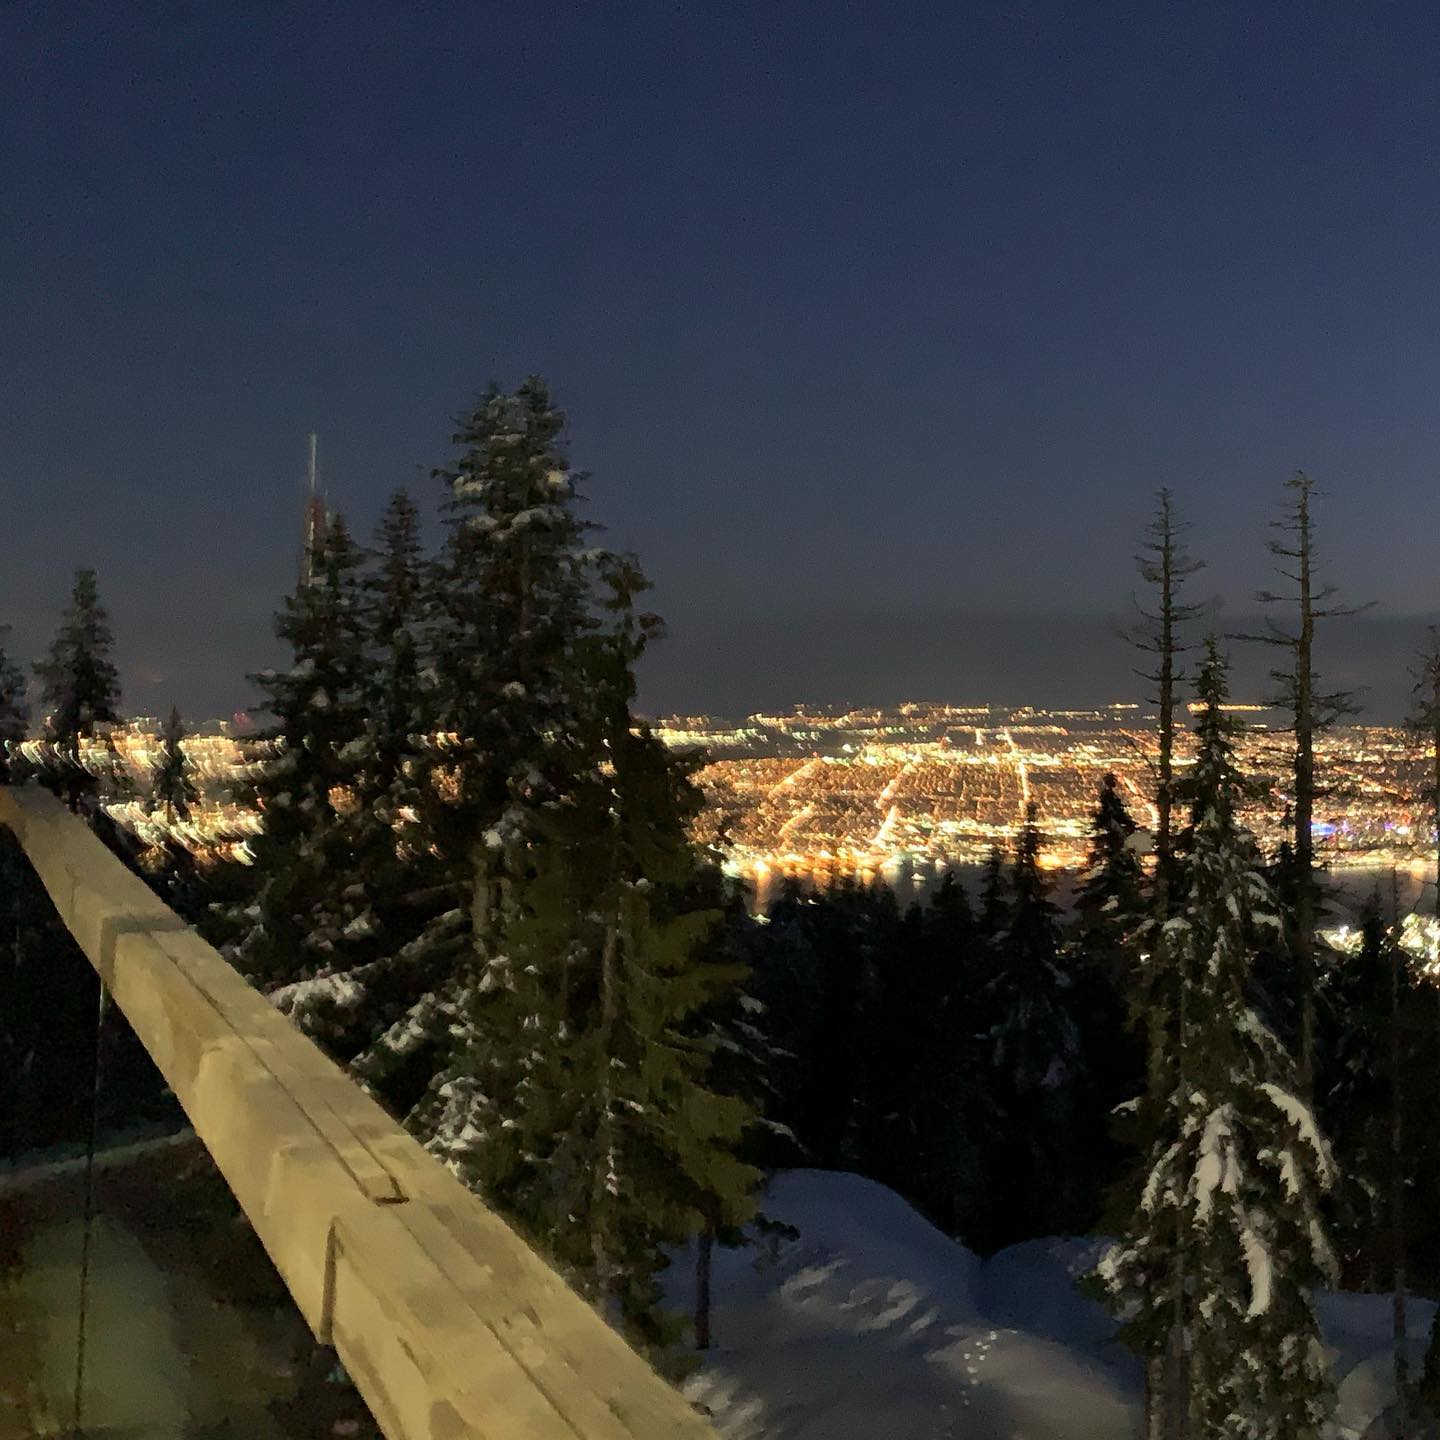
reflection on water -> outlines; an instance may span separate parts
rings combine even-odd
[[[951,864],[924,857],[902,856],[878,865],[848,863],[836,858],[815,863],[755,864],[739,872],[746,885],[751,913],[764,913],[780,894],[787,880],[797,881],[805,888],[822,891],[846,880],[866,885],[885,884],[893,889],[902,907],[928,901],[948,873],[975,894],[983,867],[970,863]],[[1435,908],[1434,864],[1418,860],[1396,865],[1349,861],[1331,865],[1325,873],[1332,906],[1342,917],[1357,912],[1378,889],[1382,909],[1388,914],[1392,904],[1392,875],[1395,902],[1401,914],[1419,910],[1430,914]],[[1080,872],[1063,868],[1049,872],[1055,901],[1065,907],[1071,902]]]
[[[762,862],[740,872],[740,878],[747,884],[751,913],[763,913],[779,896],[787,880],[797,881],[803,888],[823,891],[841,882],[852,881],[866,886],[884,884],[892,887],[902,905],[927,901],[947,874],[954,874],[963,884],[972,885],[979,879],[980,867],[972,865],[949,865],[921,857],[904,856],[878,865],[850,863],[837,858],[810,864],[767,865]]]

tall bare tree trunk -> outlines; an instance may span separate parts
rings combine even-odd
[[[1154,659],[1154,667],[1142,673],[1156,687],[1151,695],[1158,707],[1158,748],[1156,772],[1152,965],[1163,986],[1176,978],[1165,925],[1170,916],[1174,842],[1174,779],[1177,693],[1182,677],[1178,661],[1183,648],[1179,628],[1199,614],[1199,607],[1183,603],[1179,594],[1184,581],[1203,566],[1185,553],[1169,489],[1161,489],[1139,566],[1141,577],[1154,589],[1154,609],[1140,608],[1146,626],[1131,640]],[[1185,1310],[1186,1259],[1182,1248],[1176,1248],[1173,1277],[1175,1297],[1171,1329],[1160,1352],[1146,1358],[1146,1440],[1181,1440],[1188,1430],[1188,1378],[1185,1354],[1186,1317]],[[1175,1044],[1174,1083],[1181,1083],[1185,1020],[1181,1007],[1174,1036],[1153,1015],[1147,1029],[1147,1090],[1153,1099],[1163,1092],[1169,1072],[1167,1045]],[[1176,995],[1177,1006],[1183,1007],[1183,985]]]
[[[595,1270],[597,1291],[608,1313],[614,1306],[613,1259],[608,1250],[604,1228],[599,1222],[606,1211],[605,1199],[617,1162],[614,1126],[614,1103],[609,1065],[618,1010],[617,982],[615,971],[621,921],[617,915],[612,917],[606,931],[600,965],[601,1007],[598,1053],[600,1058],[597,1161],[592,1179],[591,1208],[591,1247]]]
[[[1297,880],[1294,952],[1299,990],[1299,1079],[1307,1097],[1313,1095],[1315,1072],[1315,985],[1314,933],[1317,920],[1315,903],[1313,826],[1315,794],[1314,744],[1315,726],[1313,652],[1315,618],[1312,576],[1312,551],[1308,486],[1300,487],[1297,512],[1298,570],[1300,621],[1296,647],[1294,724],[1295,730],[1294,846]]]
[[[1145,1363],[1145,1440],[1168,1440],[1169,1432],[1167,1407],[1166,1403],[1169,1390],[1166,1357],[1161,1354],[1147,1356]]]
[[[1291,593],[1258,592],[1260,602],[1296,607],[1293,630],[1272,624],[1268,634],[1249,637],[1290,652],[1289,667],[1271,673],[1286,689],[1281,702],[1290,710],[1294,737],[1292,826],[1294,926],[1286,941],[1295,972],[1295,995],[1298,1020],[1299,1082],[1307,1098],[1313,1097],[1315,1074],[1315,999],[1317,980],[1315,934],[1320,909],[1313,834],[1317,789],[1314,748],[1316,734],[1353,709],[1352,696],[1342,693],[1318,693],[1314,649],[1317,620],[1358,613],[1363,607],[1338,607],[1329,603],[1335,594],[1334,586],[1317,582],[1311,506],[1314,482],[1302,472],[1297,472],[1285,483],[1295,496],[1280,520],[1271,524],[1287,538],[1270,540],[1268,548],[1278,562],[1277,571],[1296,588]]]
[[[1170,1440],[1186,1440],[1190,1430],[1190,1383],[1188,1345],[1188,1316],[1186,1298],[1188,1279],[1187,1256],[1182,1222],[1177,1228],[1172,1329],[1170,1339],[1170,1391],[1167,1404]],[[1178,1012],[1175,1085],[1178,1115],[1184,1113],[1185,1096],[1186,1048],[1188,1041],[1187,975],[1182,971],[1177,977],[1177,1008]]]
[[[1392,868],[1390,1011],[1390,1197],[1392,1249],[1392,1327],[1397,1416],[1402,1435],[1408,1427],[1409,1389],[1407,1347],[1407,1258],[1403,1121],[1401,1026],[1401,1003],[1405,956],[1395,939],[1394,931],[1399,919],[1398,880]]]

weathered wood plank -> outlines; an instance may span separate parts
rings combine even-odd
[[[58,910],[178,1098],[317,1337],[333,1344],[390,1440],[715,1440],[713,1430],[523,1242],[110,854],[82,822],[44,791],[0,787],[0,822],[13,830]]]

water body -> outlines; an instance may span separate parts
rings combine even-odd
[[[822,891],[845,877],[865,883],[882,883],[891,886],[903,908],[910,903],[927,904],[947,874],[954,875],[977,900],[982,868],[973,864],[947,866],[927,860],[906,857],[891,865],[858,871],[828,867],[795,874],[805,885]],[[1384,912],[1388,913],[1392,900],[1392,868],[1352,863],[1336,863],[1325,871],[1327,887],[1343,918],[1357,914],[1378,888]],[[1394,867],[1394,896],[1401,916],[1414,910],[1432,913],[1435,906],[1434,868],[1418,861]],[[744,875],[749,887],[749,903],[752,913],[762,913],[779,895],[788,875],[777,868]],[[1050,871],[1055,902],[1067,909],[1073,898],[1080,874],[1073,870]]]

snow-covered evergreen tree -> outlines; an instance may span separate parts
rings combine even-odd
[[[46,781],[72,806],[93,801],[102,786],[111,793],[120,787],[120,764],[113,752],[107,764],[91,760],[92,775],[81,761],[81,742],[106,733],[121,720],[119,675],[112,658],[113,640],[107,613],[100,604],[95,570],[77,569],[68,607],[45,660],[36,665],[46,713],[45,735],[50,745]]]
[[[426,784],[436,747],[433,723],[433,672],[426,663],[433,611],[429,569],[420,542],[418,514],[406,491],[394,493],[379,523],[370,563],[358,580],[358,632],[350,638],[364,658],[364,723],[343,751],[353,797],[339,829],[347,845],[352,897],[364,896],[366,906],[359,920],[352,919],[350,942],[326,967],[278,992],[277,1002],[302,1028],[324,1040],[343,1060],[368,1047],[442,978],[449,954],[429,928],[449,903],[436,858],[425,844],[416,842],[417,797]],[[404,1106],[404,1083],[393,1093],[379,1086],[382,1097]]]
[[[478,1044],[457,1053],[417,1115],[437,1151],[557,1259],[576,1284],[637,1339],[663,1349],[678,1333],[660,1314],[655,1277],[666,1262],[663,1251],[715,1222],[735,1226],[747,1218],[757,1174],[735,1155],[750,1112],[742,1100],[711,1088],[715,1037],[689,1023],[742,976],[737,968],[708,962],[699,947],[718,915],[692,906],[699,863],[689,832],[701,799],[688,774],[693,764],[673,755],[632,717],[633,666],[653,628],[632,604],[643,583],[632,563],[608,564],[613,630],[586,638],[581,658],[590,698],[577,739],[588,766],[531,819],[523,867],[511,859],[506,985],[465,997],[457,1018],[480,1035],[512,1035],[511,1045]]]
[[[439,873],[435,917],[407,950],[410,965],[434,977],[411,1007],[356,1060],[359,1075],[382,1091],[407,1072],[406,1099],[397,1101],[425,1139],[447,1144],[425,1117],[457,1113],[453,1103],[437,1106],[433,1087],[474,1047],[520,1055],[518,1038],[502,1028],[487,1032],[473,1002],[514,984],[506,929],[517,913],[516,891],[527,879],[533,825],[542,807],[565,797],[575,775],[584,772],[579,735],[585,697],[578,656],[582,639],[593,627],[589,603],[594,557],[582,548],[587,527],[576,514],[576,489],[564,451],[565,416],[553,405],[544,382],[534,376],[510,393],[492,385],[454,434],[461,456],[438,476],[445,482],[448,535],[435,572],[425,679],[433,744],[409,769],[400,840],[416,854],[433,856]],[[418,1089],[433,1089],[423,1104]]]
[[[1299,1091],[1295,1063],[1251,1008],[1246,986],[1257,933],[1278,924],[1253,841],[1236,816],[1242,786],[1234,755],[1235,723],[1225,714],[1226,668],[1212,641],[1196,689],[1201,702],[1192,825],[1182,862],[1184,903],[1167,923],[1179,972],[1176,1061],[1167,1095],[1151,1097],[1149,1168],[1128,1232],[1103,1260],[1100,1274],[1124,1323],[1122,1337],[1144,1356],[1173,1355],[1168,1414],[1189,1416],[1188,1434],[1207,1440],[1319,1440],[1333,1402],[1312,1296],[1312,1287],[1336,1273],[1319,1207],[1335,1176],[1330,1151]]]
[[[253,799],[264,817],[264,831],[253,843],[256,883],[253,898],[226,918],[230,930],[227,948],[238,967],[268,992],[322,975],[340,976],[370,956],[370,893],[354,862],[353,831],[359,822],[356,767],[366,729],[371,690],[359,582],[361,556],[338,515],[327,528],[310,576],[285,602],[275,630],[293,651],[289,670],[262,672],[253,677],[275,722],[263,736],[271,755],[255,778]],[[282,1009],[288,1009],[286,995],[275,996]]]
[[[375,660],[368,748],[361,784],[366,802],[378,802],[388,811],[403,773],[418,763],[428,726],[428,689],[421,677],[427,625],[431,617],[429,574],[420,539],[418,511],[404,489],[394,493],[380,522],[374,548],[375,566],[365,579],[367,641]]]
[[[463,453],[452,470],[440,472],[449,489],[445,505],[450,528],[440,567],[435,664],[438,678],[439,727],[454,738],[455,750],[430,811],[440,850],[456,862],[478,955],[503,970],[503,928],[512,861],[525,845],[527,822],[540,805],[562,793],[572,771],[582,700],[577,662],[579,640],[589,629],[590,557],[581,547],[588,527],[576,514],[576,488],[563,447],[565,416],[553,404],[544,382],[533,376],[510,394],[493,386],[454,436]]]

